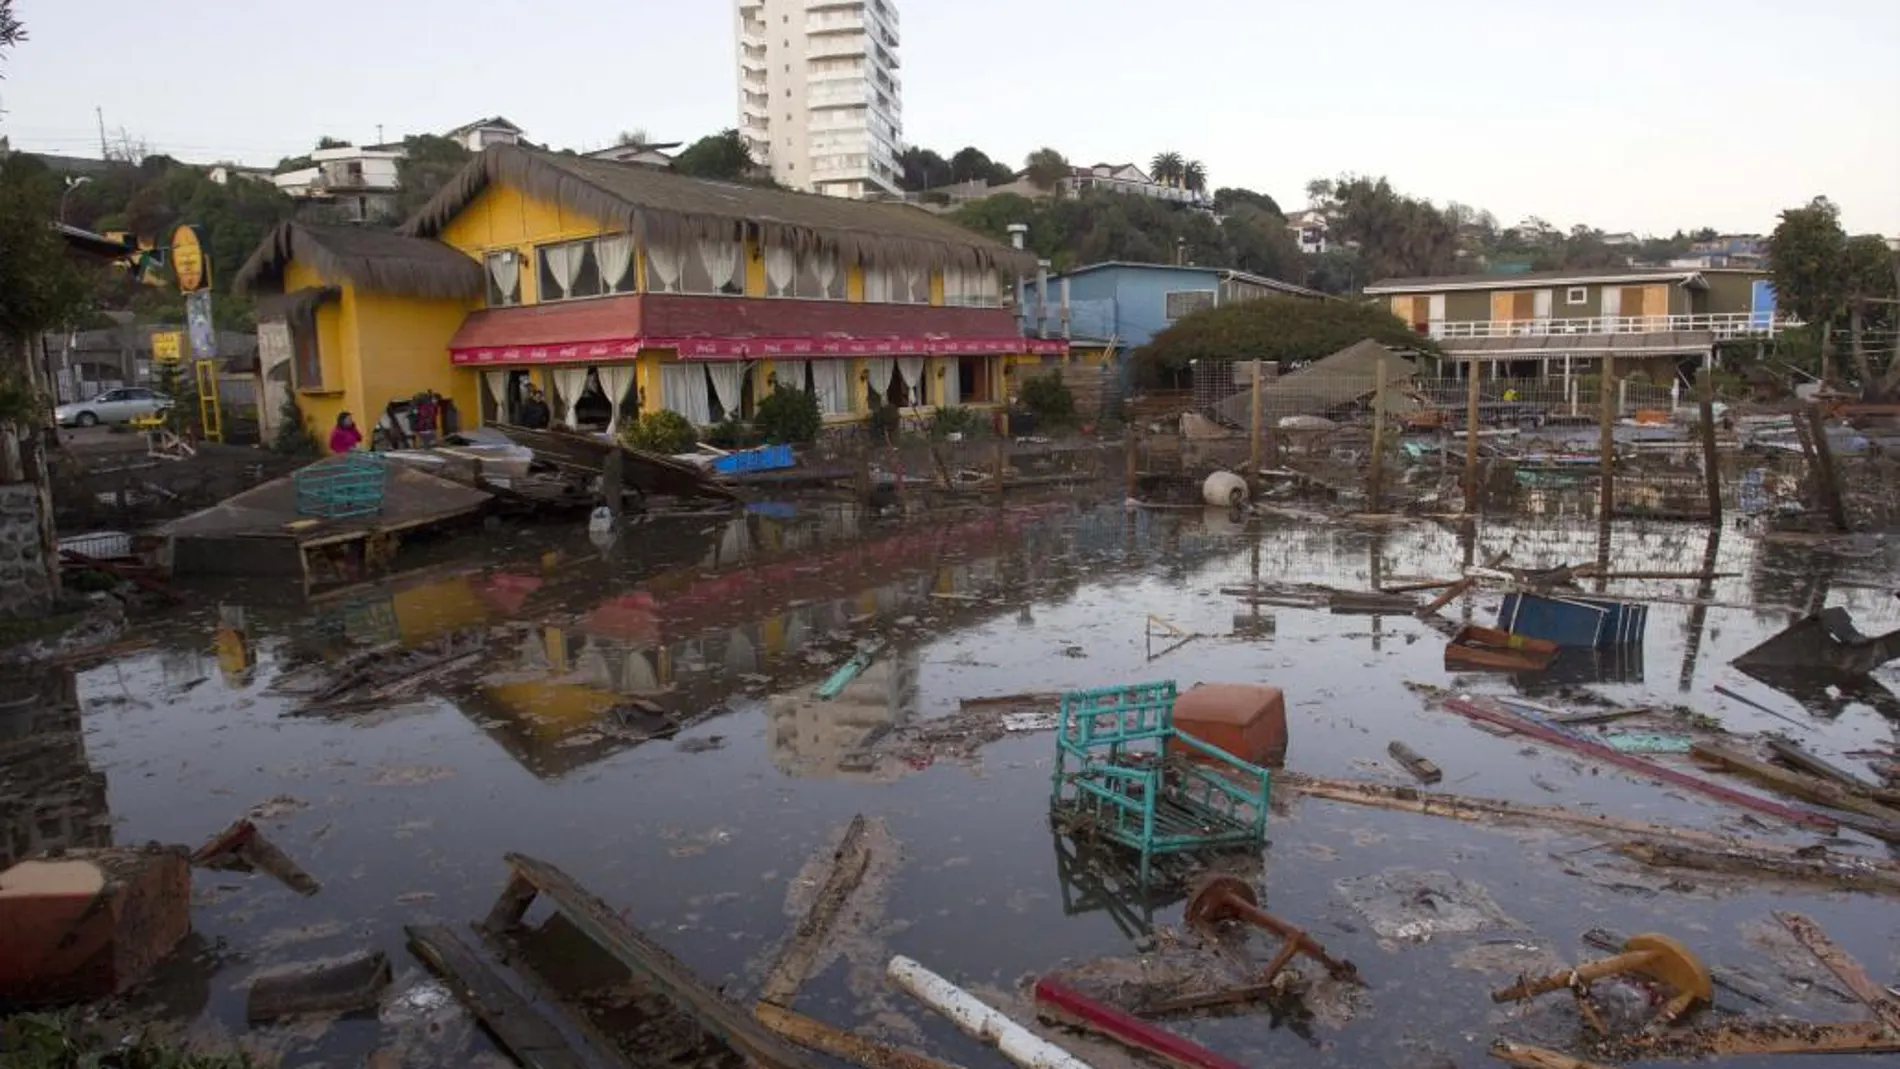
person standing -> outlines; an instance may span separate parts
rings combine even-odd
[[[329,449],[334,454],[343,454],[351,452],[362,442],[362,434],[356,426],[350,413],[346,411],[339,413],[329,439]]]
[[[412,422],[418,445],[422,448],[432,448],[436,442],[439,413],[439,404],[434,390],[426,390],[417,394],[414,400]]]
[[[520,406],[518,416],[520,425],[525,428],[534,429],[547,429],[551,421],[551,411],[540,388],[531,384],[528,389],[527,396]]]

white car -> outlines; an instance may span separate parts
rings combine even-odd
[[[56,421],[61,426],[91,427],[100,424],[123,423],[170,409],[175,403],[171,396],[143,387],[123,387],[105,391],[91,399],[59,405],[55,411]]]

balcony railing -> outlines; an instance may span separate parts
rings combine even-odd
[[[1772,335],[1799,323],[1787,317],[1778,317],[1766,312],[1736,312],[1684,315],[1638,316],[1603,316],[1559,319],[1442,321],[1430,323],[1426,333],[1435,338],[1492,338],[1589,334],[1631,334],[1677,332],[1712,332],[1719,341],[1745,335]]]

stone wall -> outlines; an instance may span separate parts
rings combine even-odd
[[[39,488],[31,483],[0,484],[0,618],[29,618],[47,615],[52,611],[57,593],[42,545],[42,523]]]

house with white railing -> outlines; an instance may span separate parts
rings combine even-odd
[[[1774,291],[1764,271],[1680,268],[1609,268],[1486,275],[1385,279],[1368,286],[1363,292],[1386,303],[1394,314],[1440,344],[1450,362],[1490,365],[1492,374],[1549,374],[1552,361],[1570,369],[1574,360],[1711,357],[1716,343],[1752,336],[1771,336],[1792,323],[1776,309]]]

